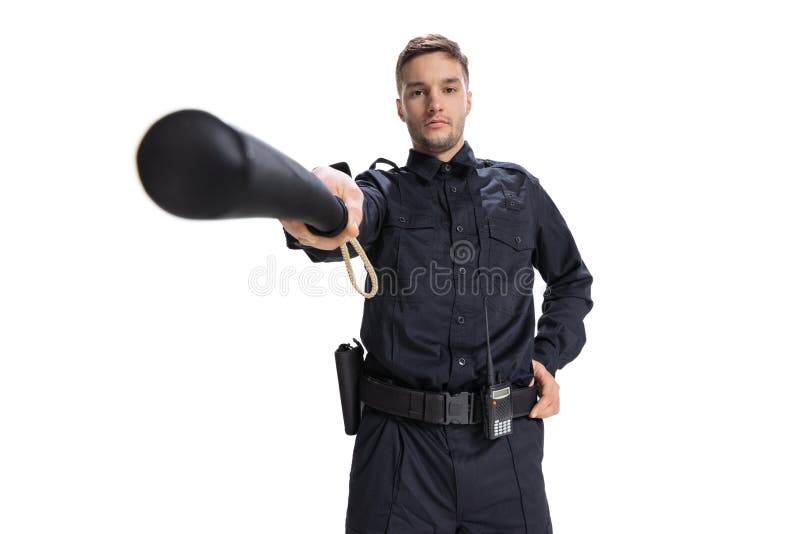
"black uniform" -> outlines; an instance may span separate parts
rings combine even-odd
[[[552,374],[576,357],[586,341],[583,320],[593,305],[590,295],[592,278],[558,209],[533,175],[519,165],[476,159],[467,142],[449,163],[411,149],[406,167],[388,171],[368,171],[355,178],[365,197],[359,239],[379,275],[379,294],[364,302],[361,338],[366,349],[365,373],[396,385],[432,391],[479,391],[486,383],[486,334],[484,301],[489,313],[489,336],[495,371],[516,386],[526,387],[532,379],[531,359],[542,362]],[[353,533],[498,532],[552,532],[541,470],[543,446],[543,420],[515,419],[513,434],[490,442],[483,435],[480,425],[436,425],[390,415],[366,407],[354,449],[346,530]],[[534,266],[547,284],[536,336],[532,291]],[[342,261],[340,250],[324,251],[301,245],[287,233],[287,247],[304,250],[312,261]]]

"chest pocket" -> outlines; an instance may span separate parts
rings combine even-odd
[[[384,231],[391,235],[396,244],[395,274],[401,289],[408,286],[408,282],[415,280],[417,286],[423,283],[430,268],[431,257],[435,236],[434,218],[432,214],[418,211],[413,211],[399,207],[391,212],[384,226]]]
[[[532,251],[534,247],[534,240],[533,227],[527,220],[519,219],[503,218],[495,216],[488,216],[488,227],[490,239],[490,267],[500,267],[512,278],[515,272],[521,269],[530,267],[532,263]]]
[[[520,296],[531,294],[533,281],[532,259],[535,242],[534,237],[533,225],[522,219],[508,219],[495,216],[488,216],[489,242],[489,264],[490,270],[493,274],[490,278],[490,301],[499,307],[511,310],[515,310]]]

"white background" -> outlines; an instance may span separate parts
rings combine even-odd
[[[0,366],[0,533],[343,532],[352,439],[343,433],[332,351],[358,334],[363,298],[327,288],[345,281],[341,264],[323,266],[315,290],[298,278],[312,266],[303,253],[286,250],[278,221],[262,219],[198,222],[177,219],[156,208],[138,184],[134,152],[146,127],[163,114],[186,106],[205,109],[276,146],[309,168],[346,159],[357,173],[379,155],[404,163],[409,144],[405,127],[395,116],[393,70],[397,54],[412,36],[436,31],[457,40],[470,58],[473,106],[465,134],[479,157],[520,162],[538,177],[564,214],[594,279],[595,308],[586,320],[588,343],[578,359],[559,372],[563,412],[547,421],[544,469],[556,533],[798,532],[797,410],[797,195],[799,131],[798,20],[789,2],[611,2],[447,3],[360,4],[341,2],[168,3],[32,2],[0,13],[0,155],[2,248]],[[285,287],[254,293],[248,278],[269,264],[289,277]]]

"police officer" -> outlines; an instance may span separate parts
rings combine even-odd
[[[555,372],[577,356],[585,343],[584,318],[593,306],[590,294],[592,280],[563,217],[536,177],[519,165],[476,158],[463,135],[465,120],[471,109],[468,63],[458,44],[438,34],[412,39],[399,56],[396,67],[398,117],[406,124],[413,144],[404,168],[365,171],[354,179],[327,166],[313,171],[347,205],[351,223],[337,238],[316,237],[299,221],[281,220],[289,248],[303,250],[312,261],[341,261],[340,244],[357,235],[379,276],[378,295],[365,301],[361,337],[367,351],[363,373],[408,395],[408,402],[366,404],[354,447],[346,525],[346,533],[549,533],[552,529],[541,467],[543,452],[543,419],[559,412],[559,387],[554,378]],[[497,374],[520,392],[537,391],[513,423],[513,433],[489,440],[470,407],[465,419],[450,417],[450,400],[480,391],[487,381],[487,357],[490,350]],[[535,338],[532,290],[534,266],[547,284]]]

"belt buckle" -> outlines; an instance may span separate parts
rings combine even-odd
[[[471,424],[473,417],[473,406],[471,402],[471,396],[469,392],[462,392],[452,395],[447,392],[443,392],[445,399],[445,411],[444,424]]]

